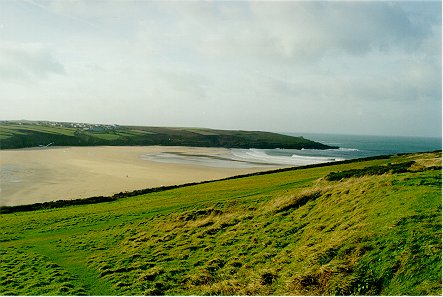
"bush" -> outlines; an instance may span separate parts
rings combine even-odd
[[[373,166],[367,167],[360,169],[354,169],[345,171],[337,172],[332,172],[328,174],[325,178],[329,181],[339,181],[346,178],[355,177],[360,177],[374,175],[381,175],[387,173],[402,173],[409,172],[409,168],[416,162],[413,161],[406,162],[395,164],[389,164],[385,166]]]

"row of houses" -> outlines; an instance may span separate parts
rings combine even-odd
[[[0,121],[0,124],[6,124],[25,125],[34,124],[32,125],[50,126],[55,127],[74,128],[87,131],[102,132],[102,131],[113,130],[119,127],[119,125],[92,124],[84,123],[59,122],[39,121],[28,121],[22,120],[24,121]]]

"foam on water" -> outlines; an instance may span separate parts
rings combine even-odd
[[[315,156],[308,156],[296,154],[287,155],[272,155],[267,153],[274,150],[248,149],[231,149],[232,154],[236,159],[245,161],[250,162],[254,162],[267,164],[272,165],[280,165],[301,166],[305,165],[323,163],[336,161],[343,160],[342,158]]]
[[[351,148],[339,148],[338,151],[350,151],[355,152],[360,151],[359,149]],[[336,149],[335,149],[333,150],[338,150]]]

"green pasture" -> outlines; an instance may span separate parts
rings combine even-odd
[[[441,229],[441,194],[441,152],[398,156],[382,159],[238,178],[185,187],[102,203],[0,215],[0,294],[5,295],[327,295],[442,295]],[[404,172],[392,171],[396,164],[409,164]],[[338,180],[327,180],[332,172],[341,172],[342,178]]]
[[[54,134],[59,134],[69,136],[73,136],[76,130],[75,128],[61,127],[47,126],[45,125],[43,126],[31,124],[25,124],[21,125],[15,124],[11,124],[7,125],[4,125],[0,126],[0,132],[8,132],[12,134],[17,133],[15,132],[31,131],[47,133]]]

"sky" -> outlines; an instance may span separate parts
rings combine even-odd
[[[44,120],[128,125],[195,127],[262,131],[405,136],[441,136],[442,130],[442,9],[440,1],[368,1],[187,1],[1,0],[0,8],[0,120]]]

